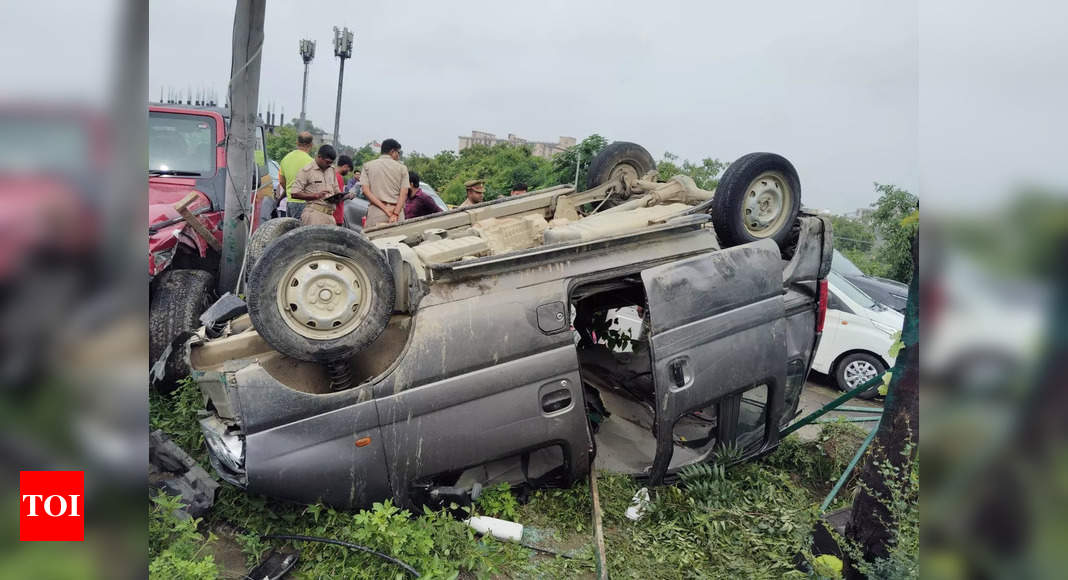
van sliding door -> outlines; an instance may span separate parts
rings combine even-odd
[[[674,449],[673,429],[681,418],[700,409],[716,408],[713,436],[719,445],[756,437],[757,444],[747,446],[747,456],[777,442],[777,429],[782,412],[787,361],[783,293],[783,265],[777,245],[772,240],[764,240],[652,268],[641,272],[650,310],[652,363],[655,387],[657,452],[650,474],[650,482],[657,485],[668,472]],[[758,423],[747,422],[742,398],[758,390],[763,391]]]

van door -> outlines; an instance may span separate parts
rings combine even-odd
[[[642,276],[650,311],[651,331],[650,343],[655,387],[657,452],[650,473],[650,483],[660,484],[672,463],[675,424],[686,415],[715,406],[715,439],[718,445],[746,441],[745,455],[754,455],[777,442],[779,420],[782,413],[787,361],[783,294],[783,265],[777,245],[772,240],[763,240],[644,270]],[[740,421],[744,398],[760,409],[758,423]],[[761,392],[758,400],[751,394]]]

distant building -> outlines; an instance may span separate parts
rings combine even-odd
[[[863,223],[868,223],[870,220],[874,210],[871,208],[859,208],[853,211],[845,213],[844,216],[845,217],[859,221]]]
[[[495,134],[481,131],[472,131],[470,136],[458,136],[458,151],[477,145],[493,146],[499,144],[507,144],[515,146],[530,146],[532,155],[549,159],[556,153],[560,153],[573,146],[578,142],[572,137],[561,136],[556,143],[531,141],[518,137],[514,134],[509,133],[506,139],[498,138]]]
[[[317,148],[322,145],[329,144],[333,145],[333,136],[325,131],[316,128],[310,131],[313,137],[313,147]]]

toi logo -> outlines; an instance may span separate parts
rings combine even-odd
[[[84,471],[21,471],[20,476],[20,541],[84,541]]]

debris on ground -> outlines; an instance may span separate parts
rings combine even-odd
[[[631,504],[627,509],[625,513],[626,517],[632,521],[636,521],[642,518],[650,502],[650,497],[648,492],[648,488],[644,487],[638,490],[633,496]]]
[[[247,578],[257,580],[277,580],[283,577],[294,568],[299,559],[299,553],[294,550],[272,549],[260,563],[247,574]]]
[[[175,514],[180,518],[202,517],[211,509],[217,496],[219,485],[194,459],[161,430],[156,430],[150,433],[149,466],[149,485],[170,495],[180,497],[184,507]]]

